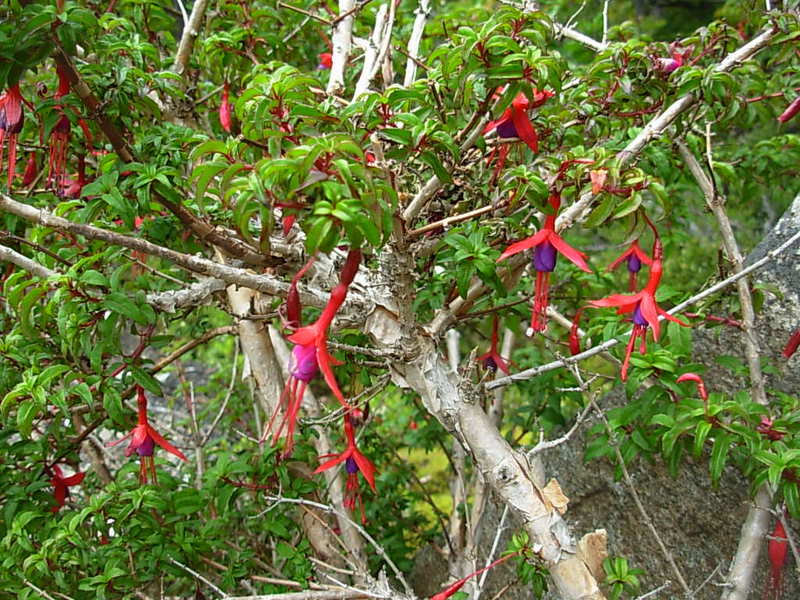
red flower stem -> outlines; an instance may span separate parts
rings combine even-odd
[[[431,600],[445,600],[460,590],[461,587],[470,579],[506,561],[511,558],[519,555],[521,551],[517,551],[500,558],[488,565],[468,575],[452,584],[447,588],[431,597]]]

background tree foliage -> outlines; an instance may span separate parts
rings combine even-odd
[[[196,7],[146,0],[44,2],[12,0],[0,8],[0,89],[20,85],[25,120],[16,136],[18,162],[2,204],[2,289],[0,321],[0,597],[96,598],[266,594],[302,589],[341,589],[342,581],[384,594],[400,594],[419,548],[431,543],[447,554],[455,580],[509,549],[518,552],[517,575],[539,598],[555,561],[537,559],[537,541],[521,530],[506,548],[491,549],[493,533],[476,538],[484,500],[492,493],[471,446],[465,456],[448,422],[399,374],[426,349],[407,340],[432,339],[456,366],[460,391],[487,411],[504,438],[521,452],[564,433],[587,406],[616,385],[630,324],[612,310],[589,308],[582,313],[583,349],[615,338],[623,342],[570,368],[561,366],[490,392],[485,386],[494,376],[476,356],[487,352],[496,319],[501,341],[516,334],[512,373],[546,364],[569,354],[570,319],[591,300],[626,291],[624,277],[605,268],[636,237],[649,254],[653,241],[644,216],[653,220],[664,246],[664,275],[656,300],[669,308],[734,272],[721,253],[716,222],[675,144],[681,141],[712,176],[744,253],[753,247],[796,195],[800,145],[797,122],[775,120],[800,93],[797,6],[786,2],[685,3],[682,7],[640,2],[601,3],[542,2],[538,10],[503,3],[449,2],[432,5],[416,59],[407,59],[417,1],[359,3],[353,12],[354,36],[367,40],[388,11],[393,17],[390,42],[366,93],[354,95],[363,66],[380,47],[356,47],[346,65],[342,90],[325,93],[332,71],[319,67],[341,10],[334,2],[208,2]],[[747,390],[722,395],[710,380],[707,404],[678,375],[703,370],[692,358],[692,330],[669,322],[658,341],[632,357],[624,404],[593,424],[585,460],[663,460],[675,472],[687,456],[706,457],[712,483],[729,463],[738,466],[756,490],[767,484],[794,518],[800,517],[800,415],[797,396],[771,392],[766,407]],[[363,250],[361,269],[329,337],[343,394],[362,411],[357,446],[377,467],[377,494],[361,483],[368,533],[382,551],[358,533],[350,539],[331,480],[315,474],[322,440],[337,454],[345,450],[340,408],[320,376],[309,385],[324,407],[303,413],[292,458],[280,460],[281,446],[257,443],[279,397],[258,376],[266,367],[239,340],[245,320],[267,341],[267,322],[282,333],[289,282],[314,252],[319,260],[299,285],[303,324],[313,323],[328,300],[348,249]],[[542,226],[552,193],[561,193],[565,240],[589,255],[590,274],[561,259],[552,277],[551,304],[567,319],[551,318],[548,331],[525,338],[535,273],[526,260],[497,262],[503,249]],[[151,424],[190,459],[183,464],[156,449],[158,485],[139,484],[136,462],[107,447],[134,426],[136,385],[147,391]],[[553,95],[529,113],[539,151],[483,131],[523,93],[531,102],[542,89]],[[722,326],[714,318],[740,320],[740,298],[730,286],[681,314],[696,327]],[[695,101],[629,161],[619,155],[661,111],[690,93]],[[634,556],[607,560],[604,592],[613,598],[638,594]],[[723,59],[768,30],[764,47],[730,70],[718,69]],[[206,276],[260,290],[242,308]],[[64,177],[49,164],[65,117],[69,121]],[[58,510],[58,467],[66,476],[87,472]],[[168,292],[199,286],[212,291],[170,306]],[[66,219],[78,228],[26,215],[17,202]],[[595,47],[556,34],[567,23],[596,40]],[[277,365],[289,363],[277,334],[265,343]],[[219,119],[225,84],[231,106],[230,132]],[[685,54],[673,73],[659,66],[676,49]],[[196,38],[185,35],[187,12],[201,16]],[[750,377],[742,362],[719,356],[722,366]],[[8,170],[13,132],[6,122],[4,168]],[[376,336],[375,314],[396,324]],[[71,85],[59,96],[57,65]],[[177,58],[180,40],[191,43],[185,59]],[[396,592],[375,583],[382,571]],[[412,61],[417,78],[401,84]],[[766,290],[753,290],[756,307]]]

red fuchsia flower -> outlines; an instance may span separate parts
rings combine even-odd
[[[230,133],[232,125],[232,105],[229,98],[229,83],[225,81],[224,85],[221,102],[219,109],[219,118],[221,126],[226,132]]]
[[[796,98],[790,103],[784,111],[777,119],[781,123],[787,122],[795,116],[800,112],[800,95]]]
[[[538,153],[538,136],[529,118],[528,111],[542,106],[549,98],[553,97],[554,93],[546,90],[533,89],[533,101],[530,101],[524,93],[520,92],[509,107],[505,110],[499,119],[489,122],[482,133],[485,135],[496,129],[499,138],[518,138],[524,141],[534,153]],[[496,158],[496,164],[493,178],[493,182],[502,170],[511,148],[508,144],[502,144],[491,152],[487,160],[490,164]],[[497,90],[496,95],[502,94],[504,87]]]
[[[784,347],[783,353],[784,357],[788,359],[792,357],[800,344],[800,328],[798,328],[790,337],[785,348]]]
[[[57,513],[65,503],[66,499],[69,495],[68,487],[78,486],[83,480],[86,474],[79,472],[65,478],[59,465],[53,465],[52,468],[53,477],[51,478],[50,482],[54,489],[53,493],[56,505],[51,508],[51,513]]]
[[[689,325],[670,315],[658,306],[655,300],[655,294],[663,273],[663,247],[654,227],[650,224],[655,236],[652,260],[648,282],[641,291],[633,295],[615,294],[603,299],[590,302],[591,306],[600,308],[613,306],[618,307],[618,314],[633,313],[633,319],[634,327],[626,351],[621,373],[621,380],[626,381],[630,357],[637,339],[641,340],[639,353],[646,353],[646,335],[648,328],[652,328],[654,341],[658,341],[660,334],[660,328],[659,315],[684,327]]]
[[[637,239],[632,242],[627,250],[613,262],[609,266],[607,270],[611,271],[617,268],[621,264],[623,260],[626,261],[627,269],[629,273],[629,284],[628,291],[633,292],[637,289],[637,275],[641,268],[643,263],[647,265],[652,265],[652,261],[648,255],[642,250]]]
[[[491,338],[491,343],[489,351],[478,357],[477,360],[481,361],[486,369],[495,372],[498,368],[508,376],[510,372],[508,365],[500,355],[498,349],[498,328],[499,318],[494,317]]]
[[[60,105],[56,109],[61,113],[51,133],[49,143],[49,169],[47,185],[54,185],[56,190],[63,188],[66,178],[66,155],[69,143],[71,123]],[[57,71],[59,83],[55,96],[56,101],[64,97],[70,91],[70,83],[66,72],[58,66]]]
[[[137,386],[138,422],[137,426],[121,439],[106,445],[110,446],[116,445],[131,437],[131,441],[125,452],[126,458],[135,452],[140,456],[140,468],[139,479],[141,484],[148,484],[148,468],[154,484],[158,483],[154,460],[155,444],[184,461],[188,461],[183,453],[168,442],[149,424],[147,414],[147,400],[144,390],[141,386]]]
[[[22,184],[25,188],[30,185],[35,181],[38,174],[38,167],[35,153],[31,152],[28,160],[26,166],[23,176]]]
[[[67,178],[63,179],[61,187],[58,194],[60,197],[67,198],[76,199],[81,197],[82,189],[88,182],[85,173],[85,157],[81,154],[78,158],[78,170],[76,179]]]
[[[286,443],[282,456],[287,457],[293,452],[294,438],[297,418],[308,383],[322,370],[325,381],[341,404],[348,409],[353,409],[345,400],[332,371],[332,365],[341,364],[329,354],[327,346],[327,331],[336,313],[344,301],[350,284],[355,276],[361,260],[361,251],[351,250],[340,275],[340,282],[332,291],[328,303],[315,323],[298,329],[301,312],[300,300],[297,285],[301,277],[314,261],[313,256],[294,277],[287,295],[286,326],[297,331],[288,338],[294,345],[289,370],[289,377],[271,418],[262,435],[260,442],[264,441],[272,429],[279,411],[283,410],[284,415],[278,428],[274,431],[272,444],[276,445],[285,428],[286,431]]]
[[[787,433],[773,428],[774,419],[763,415],[759,424],[756,429],[759,434],[763,435],[772,441],[780,441]]]
[[[336,380],[331,367],[332,364],[339,364],[329,353],[327,347],[327,332],[336,314],[346,298],[349,286],[354,278],[360,264],[362,255],[360,250],[350,250],[341,273],[339,283],[331,292],[328,303],[315,323],[301,328],[287,338],[294,344],[315,348],[315,356],[320,369],[328,386],[342,405],[348,409],[352,408],[345,400]]]
[[[317,67],[318,70],[328,70],[332,68],[332,54],[328,52],[324,52],[319,54],[318,59],[319,57],[319,63]]]
[[[3,153],[5,139],[8,139],[8,187],[10,191],[16,170],[17,137],[23,126],[24,121],[23,104],[19,83],[9,87],[7,91],[0,95],[0,169],[2,165]]]
[[[788,539],[786,531],[780,518],[778,518],[773,531],[769,537],[768,548],[768,554],[770,562],[770,575],[768,583],[763,596],[764,600],[778,600],[782,597],[783,575],[783,571],[788,555]]]
[[[347,475],[346,489],[344,501],[344,507],[352,511],[359,505],[362,523],[366,523],[366,519],[363,499],[361,495],[360,486],[358,475],[360,473],[372,490],[376,493],[375,478],[376,469],[372,462],[357,449],[353,424],[349,412],[344,415],[344,426],[347,448],[344,452],[323,463],[313,473],[318,474],[339,464],[344,462]]]
[[[529,336],[536,332],[545,330],[547,323],[546,311],[549,304],[549,288],[550,274],[554,271],[558,253],[560,253],[582,270],[591,273],[590,269],[586,263],[586,255],[567,244],[555,231],[555,226],[557,214],[560,207],[560,197],[558,193],[551,193],[549,200],[553,212],[546,216],[544,225],[535,235],[510,245],[497,260],[499,262],[515,254],[528,249],[533,249],[532,267],[537,271],[534,303],[530,327],[525,334]]]
[[[519,552],[513,552],[496,560],[490,564],[460,579],[449,586],[444,590],[432,596],[430,600],[445,600],[453,595],[461,589],[468,580],[502,563],[511,558],[519,555]]]

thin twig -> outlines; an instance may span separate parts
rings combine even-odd
[[[635,600],[645,600],[648,598],[652,597],[670,587],[671,587],[672,583],[671,581],[667,580],[664,584],[642,595],[638,596]]]
[[[213,583],[199,573],[172,557],[168,556],[166,560],[179,567],[212,589],[224,599],[230,597]]]
[[[234,388],[237,373],[239,350],[239,344],[234,344],[234,351],[233,364],[231,372],[231,377],[225,397],[221,406],[209,429],[205,434],[200,445],[205,446],[210,438],[221,419],[226,409]],[[235,331],[235,326],[229,326]]]

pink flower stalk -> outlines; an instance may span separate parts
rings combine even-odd
[[[49,170],[47,182],[48,186],[54,185],[55,190],[63,188],[66,180],[66,155],[69,144],[71,124],[62,107],[56,106],[61,114],[51,133],[49,143]],[[70,85],[67,73],[58,66],[57,71],[59,83],[54,99],[58,100],[69,93]]]
[[[219,118],[221,126],[226,132],[230,133],[232,125],[232,105],[229,98],[229,83],[226,81],[224,85],[221,102],[219,109]]]
[[[784,111],[777,119],[781,123],[787,122],[795,116],[800,112],[800,95],[796,98],[790,103]]]
[[[783,575],[783,571],[788,555],[788,538],[784,527],[780,518],[776,522],[775,527],[770,537],[768,544],[768,555],[770,562],[770,575],[768,584],[764,592],[764,600],[778,600],[782,597]]]
[[[149,424],[147,414],[147,400],[144,390],[141,386],[137,386],[138,422],[137,426],[122,438],[114,442],[108,443],[109,447],[116,445],[131,437],[131,441],[125,452],[126,458],[135,452],[140,456],[140,468],[139,479],[141,484],[148,484],[148,468],[154,484],[158,484],[154,460],[154,449],[156,444],[182,460],[188,461],[183,453],[168,442]]]
[[[375,477],[376,469],[372,462],[358,450],[356,443],[353,424],[348,410],[344,417],[344,425],[347,447],[345,451],[320,465],[313,473],[318,474],[339,464],[344,462],[347,475],[346,489],[344,501],[344,507],[352,511],[356,510],[356,505],[360,507],[362,525],[366,520],[363,499],[361,495],[360,486],[358,475],[360,473],[372,490],[376,493]]]
[[[65,478],[59,465],[53,465],[52,468],[53,477],[51,478],[50,482],[54,489],[53,493],[56,505],[51,508],[51,512],[55,514],[64,506],[66,499],[69,495],[68,487],[78,486],[83,480],[86,474],[79,472]]]
[[[468,580],[500,564],[513,557],[517,556],[520,552],[514,552],[496,560],[490,564],[460,579],[449,586],[444,590],[432,596],[430,600],[446,600],[460,590]]]
[[[319,63],[317,67],[318,70],[328,70],[332,68],[332,54],[328,52],[324,52],[319,54],[318,59],[319,57]]]
[[[556,219],[561,201],[558,193],[551,193],[549,200],[553,212],[546,216],[542,229],[532,236],[511,245],[505,250],[497,260],[499,262],[521,251],[533,249],[532,265],[537,272],[534,303],[530,328],[526,331],[526,335],[530,336],[535,332],[545,331],[547,323],[546,311],[549,304],[549,288],[550,274],[554,271],[558,253],[560,253],[582,270],[591,273],[590,269],[586,263],[586,255],[570,246],[556,233],[555,228]]]
[[[632,242],[627,250],[622,254],[613,262],[609,266],[606,270],[611,271],[617,268],[621,264],[623,260],[627,263],[627,269],[629,273],[629,284],[628,291],[633,292],[637,290],[637,275],[641,268],[642,264],[652,265],[652,261],[648,255],[642,250],[637,239]]]
[[[483,364],[486,369],[495,372],[498,368],[508,376],[510,372],[507,362],[500,356],[498,349],[498,328],[499,320],[496,316],[493,321],[490,349],[486,353],[476,358]]]
[[[4,142],[8,138],[8,189],[11,189],[16,170],[17,148],[17,138],[23,126],[24,120],[23,101],[18,83],[9,87],[7,91],[0,95],[0,168],[2,167]]]
[[[633,313],[633,319],[634,327],[626,351],[621,373],[621,380],[626,382],[630,357],[637,340],[641,340],[639,353],[646,353],[646,335],[648,328],[652,328],[654,341],[658,341],[660,334],[660,327],[659,316],[663,316],[667,319],[686,327],[689,325],[670,315],[660,308],[655,300],[655,294],[663,273],[663,246],[654,227],[650,224],[655,236],[652,260],[648,282],[641,291],[633,295],[615,294],[603,299],[590,302],[592,307],[618,307],[618,314]]]

